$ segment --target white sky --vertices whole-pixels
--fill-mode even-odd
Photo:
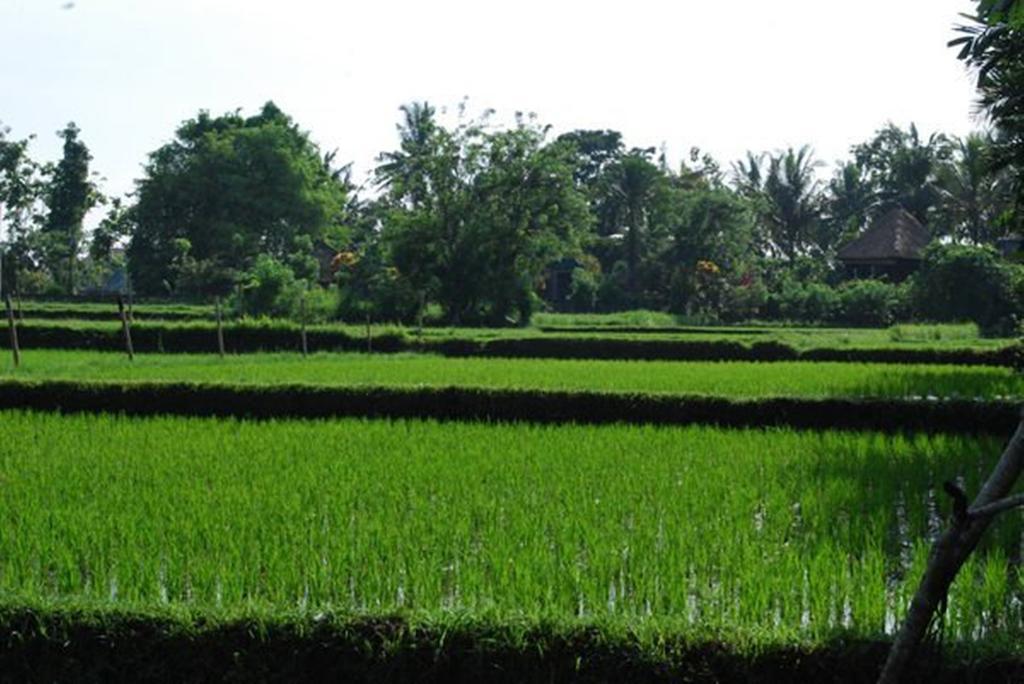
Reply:
[[[622,131],[629,146],[667,146],[673,165],[695,144],[710,152],[726,167],[745,152],[812,144],[819,158],[831,164],[889,120],[905,125],[914,120],[924,132],[965,133],[979,125],[972,117],[973,88],[968,74],[947,45],[960,14],[974,9],[970,0],[632,0],[626,2],[599,0],[372,0],[361,2],[221,0],[76,0],[73,9],[61,9],[65,0],[0,0],[0,119],[19,138],[35,132],[34,157],[54,160],[60,152],[55,132],[71,119],[78,123],[109,194],[130,192],[147,153],[169,140],[178,124],[205,108],[216,114],[240,107],[250,113],[272,98],[326,150],[338,148],[338,160],[354,162],[358,178],[372,167],[377,153],[395,147],[399,104],[422,99],[451,107],[468,95],[470,114],[491,106],[509,118],[516,111],[534,112],[557,132],[578,128],[610,128]]]

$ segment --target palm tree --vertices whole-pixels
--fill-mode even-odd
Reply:
[[[436,110],[428,103],[415,102],[400,107],[404,120],[397,126],[400,139],[399,151],[381,153],[378,158],[380,164],[375,171],[378,184],[390,188],[393,193],[407,200],[411,208],[416,209],[426,203],[429,192],[429,182],[426,176],[425,162],[431,151],[431,142],[438,129],[435,119]]]
[[[633,150],[620,160],[612,171],[613,177],[612,189],[620,203],[621,211],[620,215],[625,221],[628,276],[627,285],[631,298],[636,301],[637,285],[638,281],[637,276],[643,240],[647,231],[649,215],[652,203],[663,175],[660,169],[648,159],[647,150]]]
[[[991,136],[974,133],[954,142],[954,158],[939,171],[938,185],[949,226],[949,231],[955,239],[967,241],[976,245],[988,243],[995,237],[998,223],[1008,206],[1008,186],[1005,173],[994,169],[991,160]]]
[[[814,159],[812,149],[806,145],[797,150],[789,147],[784,153],[771,157],[768,176],[765,181],[765,191],[770,200],[772,209],[772,240],[777,249],[791,261],[804,252],[816,229],[821,213],[820,181],[816,179],[815,170],[821,163]]]
[[[826,214],[818,240],[819,247],[827,252],[844,240],[860,233],[866,225],[877,204],[878,200],[875,189],[865,176],[863,169],[855,163],[849,162],[838,168],[829,183],[825,203]]]
[[[812,149],[806,145],[797,150],[791,149],[772,155],[754,155],[748,151],[746,160],[733,164],[734,180],[738,192],[752,201],[760,226],[760,243],[765,252],[782,256],[791,261],[804,252],[813,238],[820,220],[821,208],[821,184],[816,177],[816,169],[821,163],[814,158]]]

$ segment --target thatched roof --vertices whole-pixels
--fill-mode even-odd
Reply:
[[[896,208],[888,211],[880,217],[862,234],[839,250],[837,256],[839,260],[848,261],[905,259],[910,260],[920,260],[922,252],[930,240],[930,234],[917,219],[903,209]]]

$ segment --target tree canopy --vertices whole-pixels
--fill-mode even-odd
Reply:
[[[332,155],[324,155],[303,131],[281,110],[269,101],[256,116],[244,117],[236,112],[212,118],[206,111],[180,125],[174,140],[151,154],[142,179],[137,182],[137,198],[132,217],[135,225],[128,252],[132,278],[140,291],[154,293],[174,291],[184,264],[207,271],[202,287],[214,292],[228,290],[239,272],[250,266],[261,253],[281,260],[310,247],[313,240],[330,236],[337,239],[343,235],[343,215],[348,189],[344,169],[331,167]]]

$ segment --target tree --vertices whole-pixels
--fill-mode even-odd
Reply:
[[[585,197],[574,181],[574,148],[567,143],[546,142],[546,130],[523,120],[511,130],[488,132],[482,122],[464,123],[451,130],[431,122],[422,136],[411,135],[409,108],[402,108],[407,121],[400,129],[400,150],[382,155],[376,178],[387,194],[388,205],[382,231],[391,261],[405,280],[427,300],[439,302],[451,324],[473,320],[502,324],[512,320],[527,321],[532,311],[535,288],[545,266],[553,260],[579,249],[583,231],[590,226]],[[420,112],[431,111],[426,104],[415,107]]]
[[[866,228],[877,204],[876,190],[866,178],[863,169],[855,163],[847,162],[839,167],[829,182],[824,203],[824,214],[817,241],[820,251],[827,253],[831,252],[843,242],[853,238]]]
[[[747,274],[743,264],[751,255],[754,216],[747,203],[730,190],[722,187],[680,192],[678,198],[680,213],[673,226],[671,244],[663,255],[672,274],[670,284],[670,306],[678,311],[687,311],[704,286],[717,281],[724,290],[728,274],[742,271],[741,276]]]
[[[755,155],[748,152],[746,161],[734,163],[733,174],[737,190],[751,201],[758,216],[760,227],[759,242],[763,251],[769,256],[782,257],[791,263],[806,252],[816,236],[821,216],[821,183],[816,178],[816,169],[819,165],[809,145],[796,149],[791,148],[773,155]]]
[[[302,246],[331,234],[340,236],[347,196],[351,191],[345,167],[332,167],[333,154],[324,155],[302,130],[270,101],[256,115],[246,118],[236,112],[213,118],[206,111],[180,125],[174,140],[150,154],[143,179],[137,182],[137,202],[133,210],[135,228],[128,248],[129,264],[133,281],[139,292],[154,293],[173,291],[177,283],[173,263],[183,239],[189,245],[189,256],[208,277],[197,285],[204,294],[222,294],[230,288],[238,274],[248,269],[262,253],[284,263]]]
[[[653,203],[664,183],[664,176],[660,168],[649,160],[654,148],[632,150],[618,161],[610,170],[613,190],[619,201],[619,225],[624,234],[628,278],[627,287],[631,301],[635,306],[638,296],[639,271],[649,237],[649,226]]]
[[[1012,183],[1012,194],[1016,210],[1015,223],[1018,229],[1021,221],[1021,208],[1024,204],[1024,100],[1020,95],[1024,90],[1024,4],[1019,0],[980,0],[975,18],[969,18],[972,23],[958,28],[959,37],[951,41],[949,45],[962,47],[958,57],[977,74],[978,103],[996,130],[990,163],[994,170],[1008,170]]]
[[[39,165],[27,154],[31,139],[13,140],[6,138],[11,130],[0,125],[0,292],[5,293],[17,290],[17,277],[19,270],[31,264],[29,243],[32,231],[38,219],[37,205],[42,193]]]
[[[879,678],[880,684],[892,684],[903,681],[921,642],[925,637],[937,611],[943,610],[950,586],[996,515],[1024,505],[1024,496],[1010,494],[1024,470],[1024,419],[1022,419],[986,482],[969,507],[967,494],[954,483],[947,481],[944,488],[954,502],[953,522],[934,544],[926,570]],[[979,70],[979,88],[982,104],[1001,131],[996,167],[1011,167],[1016,183],[1015,196],[1018,209],[1024,196],[1021,180],[1024,158],[1024,105],[1020,97],[1024,84],[1024,44],[1020,34],[1024,27],[1024,0],[980,0],[975,26],[960,29],[966,35],[952,41],[950,45],[963,45],[960,58]]]
[[[871,140],[853,147],[854,161],[860,169],[864,179],[872,188],[879,208],[898,206],[912,214],[924,225],[931,223],[933,212],[940,203],[938,176],[942,167],[951,157],[952,147],[948,138],[941,134],[934,133],[924,140],[913,122],[906,131],[890,122],[877,132]]]
[[[45,194],[48,213],[41,231],[42,248],[45,264],[56,280],[61,281],[60,274],[64,274],[64,281],[67,293],[75,294],[75,263],[78,257],[83,235],[83,221],[86,213],[103,199],[89,173],[89,163],[92,158],[85,144],[79,140],[79,129],[72,121],[57,135],[64,139],[62,159],[50,170]]]
[[[979,134],[971,134],[962,139],[956,139],[953,144],[954,152],[951,160],[939,170],[937,185],[943,210],[942,219],[947,225],[944,231],[955,239],[977,245],[992,243],[1000,232],[1010,206],[1010,189],[1005,169],[996,169],[991,162],[992,140],[990,136]]]

